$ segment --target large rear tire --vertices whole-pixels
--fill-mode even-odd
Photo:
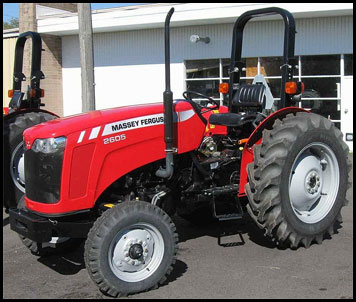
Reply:
[[[24,152],[23,149],[23,131],[28,128],[40,123],[48,121],[57,118],[56,116],[45,112],[27,112],[22,114],[18,114],[11,117],[10,116],[3,121],[3,168],[3,182],[4,186],[3,197],[4,206],[7,208],[12,207],[16,207],[20,199],[24,196],[25,188],[23,157]]]
[[[91,278],[103,293],[116,297],[146,291],[163,283],[171,272],[176,259],[178,237],[175,226],[170,218],[162,209],[149,203],[141,201],[130,201],[118,205],[104,212],[94,225],[90,231],[85,246],[85,263]]]
[[[254,162],[247,166],[249,182],[244,187],[249,200],[247,207],[248,213],[260,228],[264,230],[266,235],[272,238],[276,243],[296,249],[301,242],[307,249],[314,240],[320,245],[326,234],[333,236],[337,222],[342,222],[340,211],[342,207],[347,204],[346,191],[351,185],[349,173],[351,169],[351,163],[348,159],[348,146],[344,143],[342,133],[336,128],[332,122],[317,114],[302,112],[294,114],[289,114],[282,120],[276,120],[272,129],[263,131],[262,144],[254,146]]]

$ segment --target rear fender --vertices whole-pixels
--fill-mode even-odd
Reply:
[[[248,181],[247,169],[247,165],[252,162],[253,162],[254,158],[253,151],[253,146],[261,144],[262,140],[262,134],[264,129],[271,129],[276,119],[283,119],[287,114],[295,112],[310,112],[302,108],[296,107],[288,107],[279,110],[270,115],[259,124],[257,128],[253,131],[245,145],[243,150],[241,162],[240,173],[240,180],[238,197],[246,196],[245,191],[245,185]]]
[[[19,115],[31,112],[42,112],[47,113],[51,115],[55,116],[59,118],[60,117],[56,114],[52,112],[46,110],[40,109],[30,108],[32,109],[25,109],[17,110],[13,112],[3,115],[3,121],[4,123],[8,120],[18,115]]]

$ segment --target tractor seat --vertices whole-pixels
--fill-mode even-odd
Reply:
[[[261,109],[265,107],[266,98],[265,93],[265,86],[260,84],[249,84],[245,85],[241,85],[237,88],[232,101],[232,109],[245,107],[252,108]],[[256,118],[258,114],[257,110],[256,112],[252,112],[226,113],[214,114],[210,115],[209,119],[209,123],[215,125],[221,125],[231,127],[237,127],[249,122],[253,122]]]
[[[264,85],[262,84],[249,84],[245,85],[241,85],[237,88],[232,101],[232,106],[237,107],[265,107],[266,98],[265,93],[266,89]]]

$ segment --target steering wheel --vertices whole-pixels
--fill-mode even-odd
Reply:
[[[191,104],[192,107],[198,116],[205,125],[207,125],[207,121],[203,114],[212,110],[214,110],[219,109],[220,105],[219,103],[212,98],[198,92],[188,90],[183,92],[183,96],[186,101]],[[192,95],[192,94],[209,100],[210,102],[215,104],[215,106],[211,107],[201,105],[193,101],[190,95]],[[203,112],[202,109],[207,109]]]
[[[219,102],[218,102],[212,98],[201,93],[193,91],[184,91],[183,94],[184,99],[190,103],[191,103],[193,107],[196,111],[198,115],[199,114],[202,114],[207,112],[213,110],[219,109],[220,105]],[[215,106],[211,107],[201,105],[193,101],[192,100],[191,95],[195,95],[209,100],[209,102],[215,104]],[[203,112],[202,113],[202,109],[207,109]],[[192,103],[196,104],[195,105],[194,107]],[[198,109],[199,111],[198,113],[197,111]]]

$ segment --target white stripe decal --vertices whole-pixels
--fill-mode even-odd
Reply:
[[[77,143],[81,143],[85,134],[85,130],[81,132],[79,137]]]
[[[109,135],[115,133],[146,127],[154,126],[159,125],[164,123],[164,118],[163,113],[159,113],[161,114],[158,114],[143,116],[115,122],[105,125],[102,135],[103,136]]]
[[[93,128],[89,137],[89,140],[97,138],[100,130],[101,126],[99,126],[94,128]]]

